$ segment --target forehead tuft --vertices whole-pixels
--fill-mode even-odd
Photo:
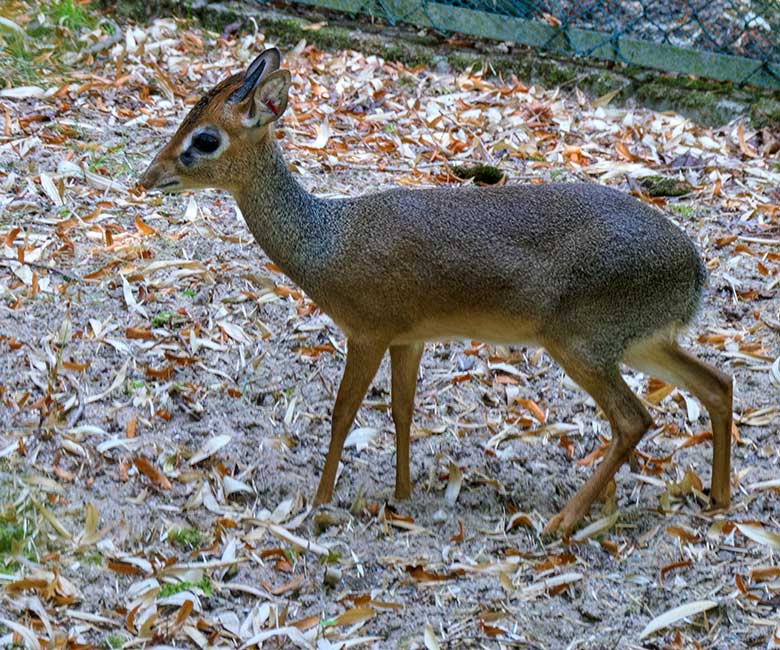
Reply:
[[[214,100],[224,99],[221,95],[228,96],[241,85],[243,78],[243,73],[239,73],[231,76],[221,81],[207,92],[193,107],[184,119],[178,130],[182,132],[187,130],[194,126],[201,118],[204,114],[208,113]]]

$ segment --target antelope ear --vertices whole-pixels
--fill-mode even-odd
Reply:
[[[265,50],[253,60],[244,73],[241,86],[230,96],[229,101],[235,103],[239,103],[245,100],[255,89],[263,78],[269,74],[279,69],[281,62],[281,55],[278,49],[274,47]]]
[[[288,93],[291,82],[291,76],[289,70],[281,69],[263,76],[262,80],[251,95],[241,107],[242,119],[244,126],[252,128],[258,128],[278,119],[286,109],[288,102]]]

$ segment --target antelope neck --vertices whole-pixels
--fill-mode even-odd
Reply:
[[[305,190],[296,180],[287,167],[271,130],[253,150],[247,160],[251,172],[245,176],[252,181],[246,186],[237,188],[234,195],[250,230],[267,255],[294,281],[306,290],[311,269],[326,253],[328,237],[327,220],[323,202]]]

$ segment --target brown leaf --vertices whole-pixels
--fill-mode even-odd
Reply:
[[[746,156],[751,158],[755,158],[757,156],[757,152],[754,147],[748,144],[745,139],[744,124],[741,120],[737,128],[740,151]]]
[[[150,330],[142,328],[128,327],[126,330],[126,337],[130,339],[136,339],[153,340],[155,336]]]
[[[450,543],[459,543],[463,541],[465,534],[464,523],[463,519],[459,519],[458,523],[459,527],[459,532],[454,535],[450,538]]]
[[[307,631],[305,630],[311,629],[318,625],[320,621],[320,616],[315,614],[293,622],[291,622],[288,624],[302,631]]]
[[[537,572],[548,571],[553,568],[570,564],[575,563],[577,559],[576,556],[569,552],[563,552],[563,553],[547,556],[546,560],[538,562],[534,565],[534,570]]]
[[[692,565],[692,560],[684,560],[670,563],[661,568],[659,575],[659,583],[662,583],[664,578],[666,574],[675,569],[684,567],[688,567]]]
[[[780,567],[774,566],[768,567],[754,567],[750,569],[750,580],[753,582],[758,582],[770,580],[780,577]]]
[[[173,623],[173,628],[179,628],[186,620],[189,616],[193,609],[194,605],[192,600],[185,600],[182,604],[178,611],[175,619]]]
[[[175,375],[175,366],[169,365],[158,369],[147,366],[145,368],[145,374],[147,378],[166,381],[170,380]]]
[[[712,439],[712,432],[706,431],[689,437],[682,443],[676,448],[678,450],[701,444],[707,441]]]
[[[45,590],[49,585],[49,581],[42,578],[24,578],[11,583],[6,586],[6,591],[10,594],[16,594],[22,591],[29,590]]]
[[[274,588],[270,588],[270,586],[265,587],[269,593],[277,596],[292,591],[297,591],[303,583],[305,579],[305,575],[298,575],[288,582]]]
[[[415,565],[413,566],[407,566],[406,569],[412,578],[420,582],[433,582],[450,580],[461,573],[457,571],[453,571],[445,574],[440,574],[426,570],[422,565]]]
[[[377,612],[373,609],[368,607],[355,607],[344,612],[338,616],[332,621],[332,625],[339,626],[345,626],[363,622],[375,616]]]
[[[535,401],[530,399],[520,398],[516,398],[515,401],[521,405],[532,414],[535,419],[542,425],[546,420],[545,414]]]
[[[90,367],[91,362],[89,361],[82,363],[72,361],[62,360],[62,367],[65,369],[74,371],[78,372],[82,372],[86,370]]]
[[[126,438],[130,439],[134,438],[136,434],[137,422],[137,415],[133,415],[130,419],[127,424],[126,431]]]
[[[112,559],[107,559],[107,568],[112,571],[124,575],[143,575],[143,571],[138,567],[132,564]]]
[[[157,235],[157,231],[153,228],[144,223],[139,214],[135,216],[135,225],[139,233],[143,236]]]
[[[689,530],[685,528],[677,526],[667,527],[666,532],[671,535],[678,538],[687,543],[698,543],[702,541],[701,537]]]
[[[142,457],[135,457],[133,462],[137,470],[143,474],[158,488],[162,490],[170,490],[172,486],[169,480],[148,460]]]
[[[91,281],[100,279],[107,276],[111,274],[116,267],[122,262],[118,260],[109,263],[97,270],[86,274],[83,277],[84,280]]]

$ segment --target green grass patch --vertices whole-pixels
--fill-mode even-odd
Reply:
[[[109,634],[105,640],[106,646],[111,650],[117,650],[123,646],[127,641],[128,639],[122,635],[116,634]]]
[[[87,5],[77,0],[54,0],[49,2],[40,2],[33,11],[30,20],[13,11],[16,7],[9,3],[1,3],[5,10],[2,14],[17,27],[6,25],[0,30],[0,66],[4,73],[1,85],[13,86],[20,85],[39,85],[46,72],[58,73],[64,76],[68,72],[62,55],[76,52],[84,45],[79,40],[80,32],[95,28],[96,21]]]
[[[195,588],[198,589],[207,596],[212,596],[213,590],[209,578],[205,576],[196,583],[193,583],[188,581],[184,581],[173,583],[164,584],[161,589],[158,595],[158,598],[163,598],[185,591]]]
[[[171,530],[168,534],[168,540],[174,545],[182,549],[191,550],[197,548],[202,545],[203,539],[202,533],[196,529],[190,528],[179,528]]]
[[[73,30],[78,30],[84,28],[91,28],[94,23],[92,17],[83,9],[84,5],[73,0],[56,0],[51,5],[48,12],[48,17],[57,25]]]
[[[168,326],[175,327],[181,326],[186,320],[180,313],[164,310],[155,315],[152,320],[152,327]]]
[[[338,564],[342,558],[342,554],[332,549],[329,549],[327,554],[319,556],[319,563],[323,565],[329,565]]]
[[[4,75],[11,85],[19,84],[34,85],[38,82],[39,78],[35,61],[35,51],[27,37],[14,32],[0,32],[0,66],[4,71]]]
[[[687,219],[691,218],[695,214],[695,210],[694,206],[688,204],[680,203],[669,205],[670,210],[674,213],[682,217]]]
[[[402,76],[398,80],[398,84],[403,88],[407,90],[415,90],[419,82],[413,75],[407,74]]]
[[[103,556],[98,552],[93,552],[88,554],[83,557],[83,563],[94,566],[102,566],[104,562]]]
[[[21,551],[24,544],[25,531],[22,525],[15,523],[4,522],[0,524],[0,554],[17,553]]]
[[[120,143],[107,149],[100,151],[93,153],[88,166],[91,171],[101,173],[108,173],[112,175],[129,174],[135,172],[127,159],[124,143]]]
[[[550,171],[550,177],[553,182],[556,182],[562,179],[566,176],[565,170],[555,169]]]
[[[19,557],[25,557],[32,562],[38,562],[38,553],[34,542],[35,528],[34,522],[13,506],[10,505],[0,511],[0,569],[5,572],[18,572],[21,568]],[[0,487],[0,503],[6,502],[5,486]]]
[[[182,290],[182,294],[187,297],[194,298],[196,294],[195,290],[190,288],[187,288]]]
[[[127,382],[127,388],[126,393],[131,394],[135,391],[146,387],[146,383],[142,380],[128,379]]]
[[[152,327],[159,327],[171,323],[174,317],[174,313],[170,311],[162,311],[155,315],[152,320]]]

